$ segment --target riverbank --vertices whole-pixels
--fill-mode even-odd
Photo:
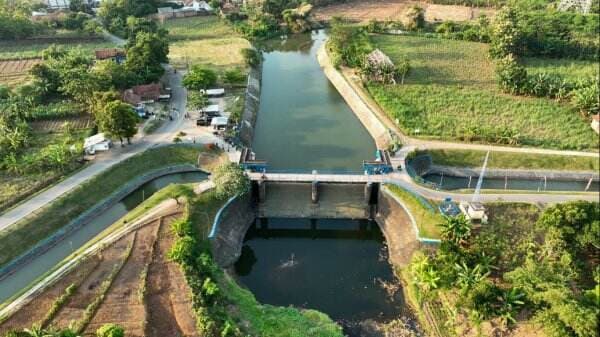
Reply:
[[[391,135],[387,128],[365,103],[361,98],[348,83],[337,69],[333,65],[328,54],[325,42],[319,49],[317,53],[317,59],[325,75],[334,86],[357,117],[368,131],[374,140],[378,149],[387,149],[393,142]]]

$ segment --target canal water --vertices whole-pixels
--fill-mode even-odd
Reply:
[[[564,180],[545,179],[542,177],[535,179],[507,178],[506,180],[501,178],[488,178],[484,177],[482,185],[482,189],[511,190],[522,190],[542,192],[547,191],[572,191],[581,192],[588,191],[600,191],[600,184],[597,180],[588,185],[588,181]],[[477,177],[472,178],[469,187],[469,178],[465,177],[459,177],[436,174],[427,174],[422,177],[424,181],[432,184],[438,188],[446,190],[450,190],[465,189],[469,188],[474,189],[477,182]]]
[[[387,321],[399,317],[404,311],[404,302],[401,290],[389,264],[384,238],[377,224],[373,221],[336,219],[321,220],[272,218],[259,220],[248,230],[242,250],[242,255],[234,267],[240,281],[249,288],[260,302],[283,306],[293,305],[297,307],[315,309],[326,313],[333,319],[341,323],[346,333],[358,336],[359,323],[364,320]]]
[[[366,320],[381,322],[400,317],[405,307],[401,290],[388,261],[385,240],[376,223],[364,220],[284,219],[260,219],[246,234],[241,257],[235,266],[240,282],[252,291],[260,302],[275,305],[316,309],[327,314],[342,325],[346,334],[360,337],[359,322]],[[267,160],[269,171],[299,172],[317,170],[323,172],[362,172],[362,161],[374,158],[376,147],[372,138],[324,74],[317,60],[317,50],[325,43],[326,35],[322,30],[313,33],[272,40],[257,47],[263,51],[263,61],[261,98],[252,148],[258,159]],[[388,292],[388,284],[397,291]],[[289,194],[295,194],[291,188]]]
[[[310,34],[296,35],[280,39],[275,39],[256,46],[264,52],[261,94],[252,148],[258,159],[267,160],[269,171],[349,171],[362,172],[362,161],[374,159],[376,147],[373,139],[326,77],[317,61],[316,54],[326,39],[325,31],[317,31]]]
[[[206,179],[206,174],[199,172],[192,172],[190,173],[179,173],[163,176],[155,179],[143,185],[127,196],[122,200],[105,211],[100,215],[84,226],[70,235],[41,256],[32,261],[4,279],[0,281],[0,304],[34,281],[63,260],[74,251],[92,239],[123,216],[157,191],[166,186],[172,183],[186,183],[199,182]]]

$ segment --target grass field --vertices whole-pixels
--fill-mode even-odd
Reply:
[[[28,58],[34,58],[41,57],[42,51],[53,44],[67,48],[80,48],[91,55],[95,49],[108,48],[116,48],[115,44],[107,41],[94,39],[95,40],[72,42],[54,40],[44,41],[36,40],[30,43],[29,41],[24,41],[16,43],[13,41],[0,41],[0,60]]]
[[[168,146],[149,150],[128,159],[116,165],[110,169],[94,177],[71,192],[55,201],[49,205],[15,224],[8,229],[0,232],[0,266],[28,250],[41,240],[47,237],[108,196],[131,180],[149,171],[177,164],[195,164],[201,148],[188,146]]]
[[[541,98],[517,97],[501,93],[496,87],[493,64],[488,58],[488,45],[479,43],[411,36],[378,35],[373,37],[374,44],[395,60],[406,57],[410,60],[412,69],[404,85],[389,85],[369,84],[368,90],[377,102],[399,125],[404,132],[411,135],[441,139],[510,144],[514,142],[523,145],[565,149],[598,149],[598,139],[585,120],[568,105]]]
[[[229,26],[221,20],[214,16],[199,16],[196,17],[177,19],[167,21],[164,26],[169,30],[169,36],[171,41],[169,58],[172,64],[179,68],[185,68],[189,65],[200,64],[221,69],[236,67],[244,67],[244,61],[241,54],[241,49],[250,47],[250,43],[238,34]]]
[[[561,59],[531,58],[524,58],[523,61],[529,74],[546,73],[555,74],[571,81],[574,81],[587,78],[585,77],[597,76],[599,72],[599,64],[591,61],[583,60]]]
[[[488,161],[488,168],[517,169],[537,169],[558,170],[581,171],[598,171],[600,168],[600,163],[599,158],[534,154],[521,153],[499,152],[491,152]],[[442,165],[460,167],[481,167],[486,155],[486,151],[458,150],[427,150],[426,153],[430,154],[434,163],[438,165]]]
[[[419,236],[425,238],[436,239],[440,239],[440,229],[438,225],[444,222],[441,214],[431,209],[424,204],[424,202],[411,193],[395,185],[388,184],[386,186],[393,194],[404,202],[404,204],[409,210],[415,219],[419,232]]]

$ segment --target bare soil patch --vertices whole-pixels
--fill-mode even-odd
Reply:
[[[50,309],[57,298],[64,294],[66,288],[73,284],[78,285],[100,264],[100,259],[96,256],[88,258],[84,261],[74,270],[69,273],[53,285],[48,288],[36,298],[24,306],[17,312],[0,325],[0,336],[11,330],[19,330],[30,327],[33,322],[38,322],[42,320]]]
[[[328,21],[334,16],[341,16],[354,21],[363,23],[373,19],[384,21],[388,20],[393,21],[404,21],[408,10],[415,5],[425,9],[425,16],[426,20],[431,22],[448,20],[457,21],[464,21],[474,19],[482,15],[493,16],[496,10],[484,8],[473,8],[465,6],[443,5],[430,4],[422,1],[392,0],[385,0],[381,1],[373,0],[365,1],[354,1],[336,4],[328,6],[316,8],[313,15],[317,21]]]
[[[144,303],[141,293],[142,285],[141,274],[151,260],[152,248],[156,239],[159,226],[160,220],[155,220],[138,230],[132,252],[129,258],[115,279],[104,300],[97,312],[86,329],[84,335],[89,335],[94,336],[97,329],[107,323],[113,323],[118,322],[125,330],[130,337],[139,337],[144,336],[144,322],[146,318]]]
[[[30,122],[31,128],[36,132],[44,132],[48,133],[53,132],[53,133],[65,131],[64,130],[68,124],[72,129],[84,129],[92,127],[93,121],[92,117],[89,115],[81,115],[83,116],[70,117],[47,120],[36,121]]]
[[[0,61],[0,84],[4,84],[10,87],[12,87],[23,82],[27,80],[28,76],[28,71],[35,65],[43,61],[39,58],[32,58],[34,59],[11,60]]]
[[[146,304],[148,309],[148,317],[145,337],[179,336],[198,336],[195,327],[195,320],[189,290],[184,276],[178,265],[169,261],[167,255],[174,241],[174,237],[170,230],[169,223],[177,217],[172,216],[165,219],[159,231],[159,239],[156,243],[148,273]]]
[[[51,325],[62,328],[67,327],[72,323],[81,319],[86,308],[96,297],[99,293],[102,282],[108,277],[115,266],[119,264],[121,260],[125,257],[123,254],[134,238],[133,233],[124,237],[112,245],[101,252],[99,257],[101,261],[97,267],[93,271],[81,284],[76,291],[58,313]]]

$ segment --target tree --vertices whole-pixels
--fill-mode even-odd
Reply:
[[[224,163],[215,170],[211,177],[216,186],[215,188],[218,198],[226,198],[246,193],[250,188],[250,181],[248,177],[244,172],[240,166],[234,163]]]
[[[409,9],[406,15],[407,17],[407,21],[406,28],[410,30],[419,30],[425,27],[425,13],[424,9],[418,6],[414,6]]]
[[[204,94],[197,91],[192,91],[188,93],[187,104],[188,109],[193,110],[200,110],[205,107],[208,103],[208,97]]]
[[[102,87],[113,87],[119,90],[123,90],[131,87],[140,81],[138,74],[132,72],[124,66],[112,60],[103,60],[98,62],[93,66],[92,71],[97,80],[100,82]]]
[[[168,57],[169,49],[168,42],[165,37],[156,33],[140,32],[135,37],[128,45],[127,52],[127,59],[125,63],[126,69],[132,73],[138,74],[140,81],[144,83],[155,82],[164,74],[164,69],[160,63],[168,63]]]
[[[9,98],[11,94],[10,88],[8,88],[8,86],[0,84],[0,100],[4,100]]]
[[[130,143],[130,138],[134,136],[137,132],[137,128],[136,124],[138,119],[131,106],[118,100],[114,100],[106,104],[99,114],[96,115],[96,122],[101,130],[107,132],[112,135],[119,137],[121,144],[123,144],[123,138],[126,138],[128,143]]]
[[[199,65],[194,65],[188,74],[185,75],[183,79],[183,85],[189,90],[198,90],[207,89],[215,85],[217,80],[217,76],[216,72],[212,70]]]
[[[509,6],[505,6],[495,15],[492,30],[491,38],[490,55],[494,58],[503,58],[511,54],[514,55],[519,55],[518,50],[519,43],[522,37],[522,33],[518,26],[518,14],[517,10]]]
[[[99,337],[123,337],[125,336],[124,329],[120,326],[116,324],[105,324],[96,331],[96,336]]]
[[[342,65],[353,67],[357,67],[361,66],[366,55],[374,49],[369,40],[368,36],[363,28],[348,24],[342,19],[334,17],[331,22],[332,27],[328,43],[328,47],[332,53],[333,63],[336,67]]]

